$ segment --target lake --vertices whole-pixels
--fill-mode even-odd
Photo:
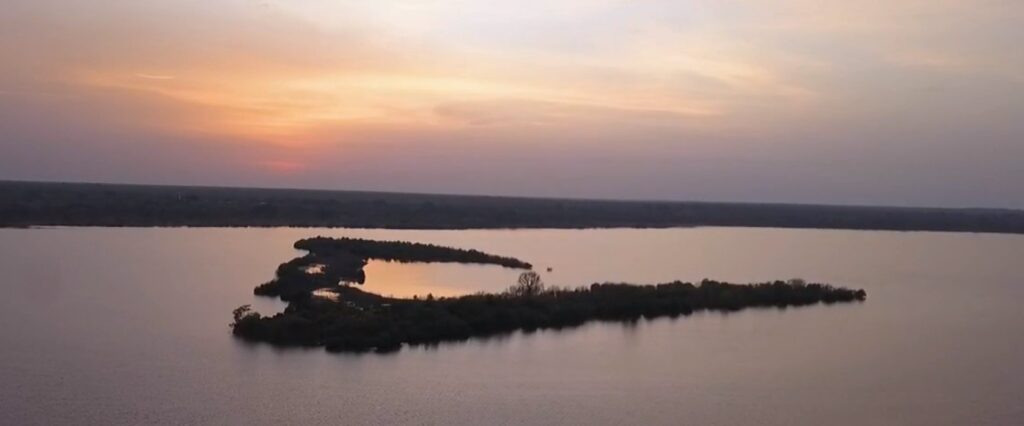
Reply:
[[[1018,364],[1024,359],[1024,236],[1013,235],[728,228],[432,231],[320,229],[50,228],[0,230],[0,424],[524,424],[852,424],[1017,424],[1024,415],[1024,377]],[[549,285],[574,286],[606,281],[644,283],[711,278],[739,282],[799,278],[868,290],[866,303],[715,313],[624,323],[590,323],[583,327],[413,348],[386,355],[327,354],[323,349],[278,349],[234,340],[227,325],[233,308],[248,303],[264,314],[282,309],[282,303],[251,295],[254,286],[271,278],[276,266],[300,253],[290,247],[296,239],[317,235],[410,240],[485,251],[532,262]],[[502,290],[513,283],[519,271],[499,267],[372,262],[367,268],[366,290],[392,295],[449,295]]]

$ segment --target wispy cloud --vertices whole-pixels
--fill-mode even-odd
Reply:
[[[153,80],[172,80],[176,78],[176,77],[172,75],[160,74],[136,73],[135,76],[142,79]]]

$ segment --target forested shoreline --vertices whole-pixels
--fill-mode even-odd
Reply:
[[[313,190],[23,182],[0,181],[0,227],[56,226],[209,227],[335,227],[413,229],[560,228],[564,229],[629,227],[646,228],[721,226],[878,230],[1024,233],[1024,211],[1003,209],[966,209],[661,201],[622,201],[530,198]]]

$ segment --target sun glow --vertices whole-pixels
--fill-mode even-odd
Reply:
[[[190,72],[179,77],[115,71],[90,71],[77,74],[71,81],[91,88],[154,98],[175,104],[190,114],[174,126],[196,132],[287,144],[336,140],[348,126],[384,125],[415,128],[420,127],[449,128],[494,122],[475,118],[479,115],[465,110],[467,105],[476,110],[497,108],[507,117],[531,117],[516,124],[542,125],[546,123],[586,120],[593,111],[611,110],[629,113],[654,114],[686,120],[723,114],[721,106],[713,102],[682,99],[650,90],[630,90],[624,87],[593,88],[568,86],[554,81],[515,78],[511,76],[450,76],[396,72],[364,73],[313,73],[281,74],[229,76],[227,71],[207,73]]]
[[[501,3],[478,0],[229,0],[199,3],[163,0],[64,2],[53,0],[14,0],[0,17],[0,123],[7,148],[0,167],[14,177],[138,180],[163,169],[160,181],[175,181],[184,168],[198,181],[418,190],[560,194],[653,197],[749,198],[765,193],[750,182],[792,188],[794,196],[862,200],[861,191],[893,190],[890,202],[905,203],[888,181],[901,181],[917,195],[916,183],[935,182],[933,205],[947,199],[936,170],[964,170],[963,198],[989,196],[992,175],[1019,176],[1021,100],[1024,96],[1024,57],[1018,53],[1024,3],[1004,0],[952,1],[892,0],[785,0],[717,1],[529,0]],[[825,179],[851,192],[843,195],[800,185]],[[839,181],[836,163],[874,183]],[[1016,189],[1008,187],[998,198],[1013,199]],[[913,169],[914,180],[894,173]]]

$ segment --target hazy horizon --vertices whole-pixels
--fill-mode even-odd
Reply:
[[[1024,96],[1023,3],[1006,0],[864,1],[758,0],[734,4],[710,1],[528,1],[511,4],[452,0],[373,2],[313,0],[135,1],[100,0],[84,3],[13,0],[0,19],[0,179],[178,185],[265,187],[599,199],[758,202],[908,206],[1024,208]]]
[[[257,190],[316,191],[360,193],[403,194],[464,197],[483,197],[591,201],[630,202],[734,204],[794,205],[815,206],[862,207],[936,209],[993,210],[1020,211],[1024,208],[979,206],[952,206],[905,204],[876,204],[835,202],[831,203],[798,202],[782,200],[748,200],[673,198],[586,197],[576,196],[552,196],[506,193],[440,192],[430,191],[388,190],[390,189],[374,190],[355,188],[336,188],[311,186],[301,187],[284,185],[280,186],[197,184],[92,181],[84,180],[42,180],[0,179],[0,183],[54,184],[89,185],[111,185],[168,187]]]

